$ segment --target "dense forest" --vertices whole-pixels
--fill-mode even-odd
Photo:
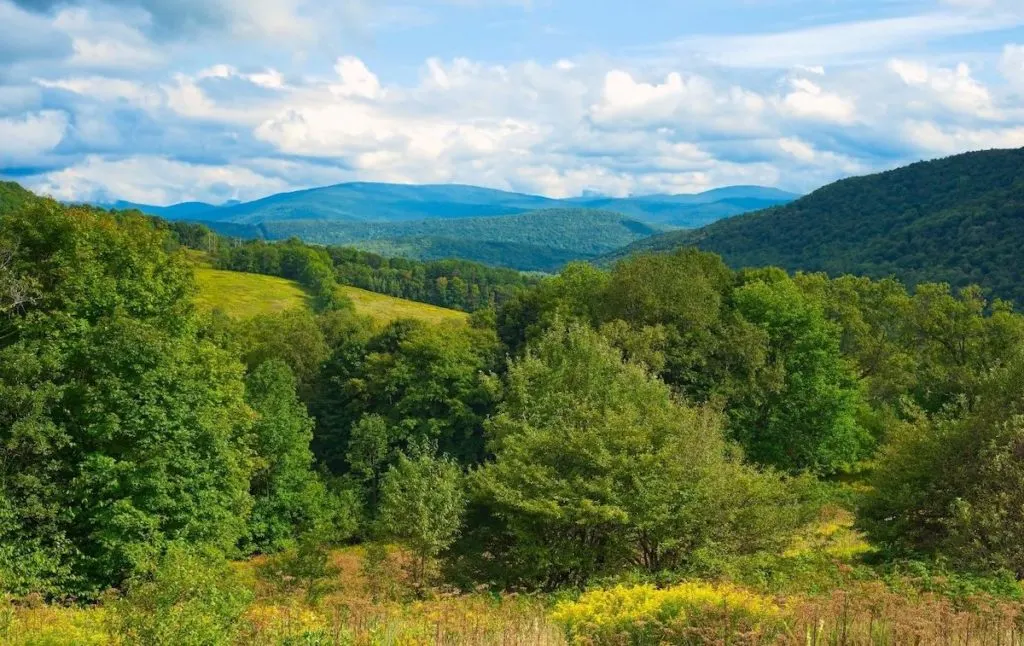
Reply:
[[[0,635],[17,643],[274,644],[418,643],[756,644],[851,643],[933,643],[962,633],[993,643],[1014,631],[1024,595],[1024,512],[1024,317],[976,289],[921,283],[912,291],[894,280],[758,269],[732,271],[719,256],[693,249],[627,258],[606,270],[579,263],[543,280],[458,262],[415,264],[338,248],[224,241],[203,228],[21,196],[0,211],[0,580],[6,609]],[[382,327],[360,316],[331,290],[348,272],[429,290],[451,275],[481,290],[471,322],[443,326],[403,319]],[[197,311],[190,247],[204,248],[235,269],[283,275],[307,285],[317,306],[238,320]],[[51,625],[66,632],[44,643],[37,635]],[[510,290],[484,297],[485,284]],[[335,565],[356,553],[358,566]]]
[[[958,288],[978,283],[992,295],[1024,303],[1024,269],[1019,251],[1024,245],[1024,149],[975,152],[934,161],[923,162],[889,172],[839,181],[785,206],[723,220],[695,232],[674,232],[644,240],[613,255],[618,258],[634,252],[667,250],[688,244],[720,254],[733,267],[779,266],[789,270],[824,271],[834,276],[849,273],[879,277],[893,276],[910,285],[932,281],[946,282]]]

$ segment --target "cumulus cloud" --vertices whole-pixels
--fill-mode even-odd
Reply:
[[[944,127],[931,121],[908,121],[903,128],[904,136],[916,146],[930,153],[941,154],[955,154],[974,150],[1000,148],[1011,148],[1024,147],[1024,125],[1011,127],[993,128]]]
[[[728,184],[772,184],[803,191],[848,174],[890,167],[923,157],[974,148],[1018,144],[1024,117],[1016,91],[1024,91],[1024,45],[1008,45],[999,53],[933,59],[914,46],[952,35],[987,32],[1016,22],[1015,1],[950,5],[920,16],[818,26],[777,33],[695,39],[640,53],[566,55],[546,60],[484,61],[455,56],[394,64],[373,42],[349,48],[339,16],[353,10],[364,23],[385,10],[368,1],[315,3],[301,0],[0,0],[0,17],[51,44],[41,49],[19,34],[0,43],[0,175],[48,167],[25,181],[65,199],[123,199],[159,203],[191,199],[247,199],[278,191],[352,180],[468,183],[561,196],[593,191],[614,195],[691,192]],[[445,0],[412,0],[417,11],[444,9]],[[1009,84],[992,78],[997,68]]]
[[[780,110],[786,114],[797,118],[818,120],[840,124],[851,124],[857,119],[857,109],[854,101],[836,93],[823,90],[818,84],[805,78],[795,78],[790,80],[791,90],[777,102]]]
[[[222,202],[231,199],[253,199],[289,187],[283,180],[262,175],[247,168],[233,165],[214,165],[193,164],[156,157],[135,157],[118,160],[106,160],[97,156],[89,156],[78,164],[46,175],[29,182],[34,190],[61,200],[110,201],[117,199],[157,205],[165,205],[184,200]]]
[[[953,111],[987,119],[999,119],[1001,114],[995,108],[992,95],[987,87],[973,78],[969,66],[962,62],[953,69],[933,67],[917,62],[898,59],[889,61],[888,68],[907,85],[931,94],[925,105],[933,105],[937,102]]]
[[[71,52],[71,40],[48,20],[24,11],[7,0],[0,0],[0,25],[2,25],[2,37],[0,37],[0,64],[15,63],[24,63],[37,59],[61,58]]]

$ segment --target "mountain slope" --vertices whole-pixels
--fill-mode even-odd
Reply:
[[[6,210],[17,208],[28,202],[38,199],[35,195],[18,184],[13,182],[0,181],[0,213]]]
[[[295,236],[311,242],[350,246],[420,259],[456,257],[526,270],[552,270],[573,259],[589,259],[662,230],[616,213],[576,208],[558,208],[497,217],[381,223],[335,222],[301,220],[268,222],[259,226],[268,239],[284,239]]]
[[[1024,170],[1024,149],[975,152],[913,165],[888,172],[836,182],[790,204],[718,222],[697,231],[667,233],[644,240],[612,255],[608,260],[638,251],[661,251],[691,244],[720,254],[734,267],[774,265],[789,269],[884,276],[893,275],[909,283],[940,281],[959,286],[977,282],[996,295],[1024,304]]]
[[[469,186],[453,185],[426,185],[422,186],[366,183],[351,183],[275,195],[256,201],[219,209],[206,214],[209,219],[251,224],[275,221],[298,220],[363,221],[392,222],[436,218],[456,218],[517,213],[558,205],[557,201],[546,198]]]

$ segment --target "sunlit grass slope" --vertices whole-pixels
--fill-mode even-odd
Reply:
[[[272,276],[211,269],[200,265],[195,270],[199,292],[196,302],[200,309],[211,311],[217,308],[234,318],[248,318],[254,316],[310,306],[310,299],[307,293],[295,282]],[[387,296],[348,286],[341,286],[338,290],[352,301],[358,313],[371,317],[374,321],[383,324],[402,318],[418,319],[431,324],[467,321],[468,315],[462,312]]]
[[[439,324],[449,322],[464,322],[469,318],[466,313],[436,306],[392,297],[349,286],[343,286],[338,289],[354,303],[357,312],[368,316],[381,323],[386,323],[398,319],[409,318],[421,320],[433,324]]]
[[[295,282],[272,276],[217,270],[201,267],[195,269],[199,293],[196,300],[198,308],[206,310],[220,309],[231,317],[244,318],[309,306],[309,295]]]

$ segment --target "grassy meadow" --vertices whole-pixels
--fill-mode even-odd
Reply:
[[[219,309],[234,318],[242,319],[264,314],[272,314],[300,307],[310,307],[311,303],[308,293],[296,282],[272,276],[213,269],[199,264],[195,271],[199,292],[195,301],[201,309],[209,311]],[[418,319],[430,324],[467,321],[468,317],[466,313],[388,296],[349,286],[338,286],[338,292],[352,301],[358,313],[368,316],[381,325],[403,318]]]

